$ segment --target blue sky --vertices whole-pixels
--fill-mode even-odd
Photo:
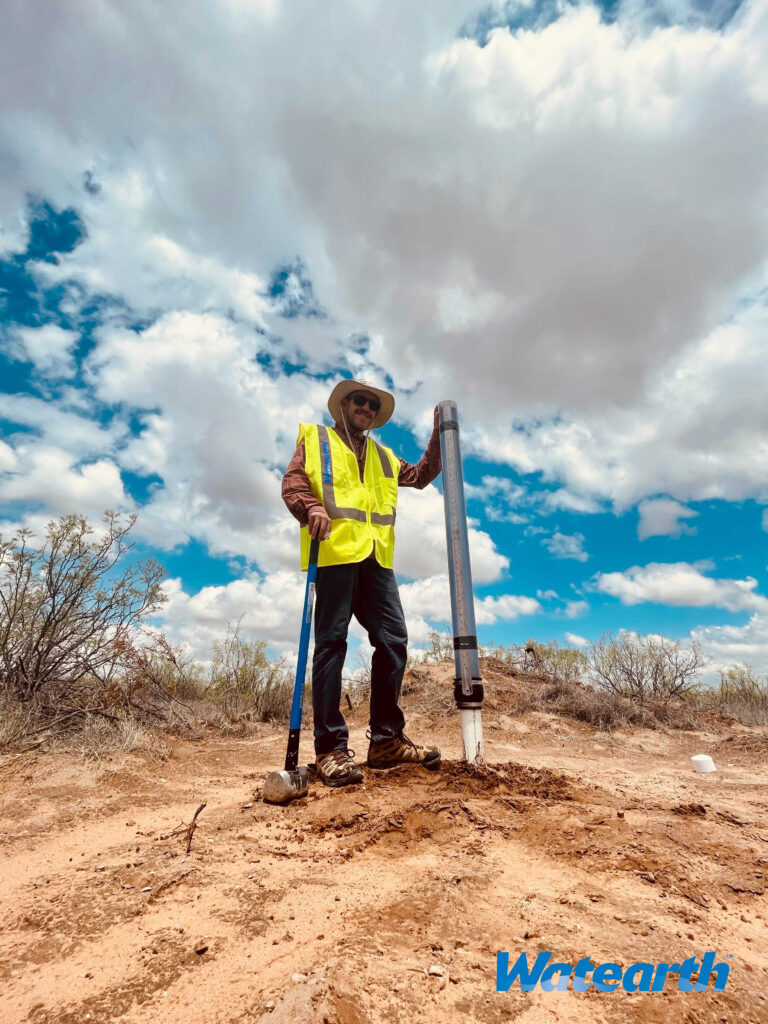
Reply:
[[[535,638],[579,645],[621,628],[699,641],[715,667],[742,660],[768,671],[768,414],[766,410],[768,218],[768,10],[766,3],[470,4],[341,3],[322,10],[302,1],[226,0],[151,7],[139,0],[82,11],[80,0],[65,0],[52,15],[15,0],[3,12],[0,136],[0,528],[3,534],[76,510],[97,522],[106,507],[138,512],[137,554],[154,554],[169,570],[162,628],[202,658],[231,622],[278,652],[294,652],[301,595],[296,529],[280,500],[280,476],[292,452],[298,421],[323,419],[328,392],[340,376],[361,376],[393,389],[398,409],[379,436],[410,462],[420,458],[437,400],[453,398],[461,416],[479,634],[486,643],[512,644]],[[442,500],[437,486],[401,495],[396,562],[413,647],[449,620]]]

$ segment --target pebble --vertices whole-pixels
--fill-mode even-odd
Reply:
[[[294,984],[303,984],[308,980],[307,975],[300,973],[296,972],[291,975],[291,982]]]
[[[430,965],[428,969],[428,974],[431,976],[440,977],[444,977],[446,973],[442,967],[438,965]]]

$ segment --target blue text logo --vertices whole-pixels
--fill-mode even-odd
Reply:
[[[699,965],[695,957],[690,957],[681,962],[651,964],[647,962],[634,963],[625,970],[614,961],[598,964],[589,957],[582,958],[575,965],[556,961],[549,964],[553,952],[540,952],[530,967],[526,952],[521,953],[510,969],[508,952],[497,952],[497,991],[507,991],[517,983],[522,991],[531,992],[539,985],[543,991],[566,991],[571,983],[574,991],[585,992],[592,988],[600,992],[612,992],[620,987],[629,992],[663,992],[669,976],[676,975],[677,989],[682,992],[705,991],[714,975],[714,991],[724,991],[728,979],[730,967],[725,962],[716,963],[716,952],[705,952]]]

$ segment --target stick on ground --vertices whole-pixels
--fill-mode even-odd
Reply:
[[[191,821],[186,827],[187,843],[185,855],[188,855],[190,851],[193,838],[196,827],[198,816],[206,806],[206,803],[202,803],[195,812]]]

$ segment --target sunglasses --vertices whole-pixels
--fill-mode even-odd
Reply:
[[[376,398],[371,398],[366,395],[359,393],[353,393],[350,397],[357,408],[362,408],[367,404],[370,409],[374,414],[379,412],[381,405],[380,401]]]

